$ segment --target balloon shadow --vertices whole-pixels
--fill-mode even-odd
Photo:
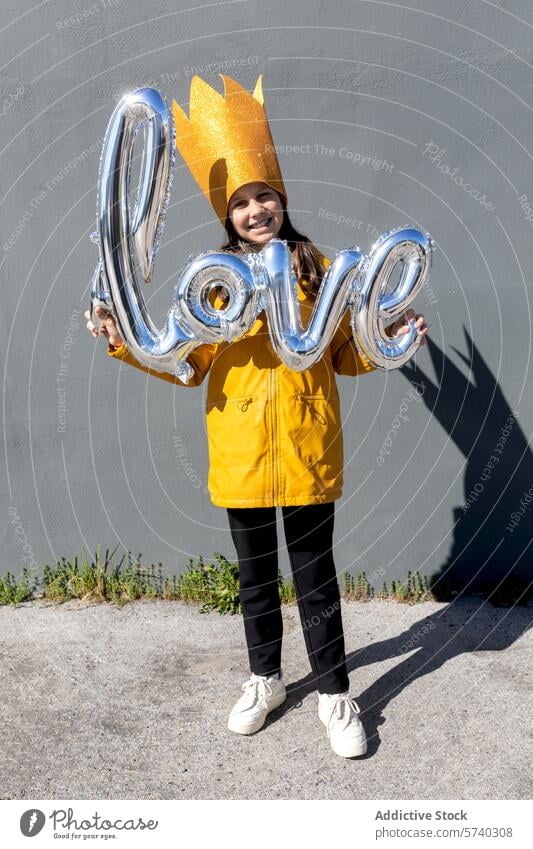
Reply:
[[[448,661],[467,653],[504,651],[533,626],[531,606],[495,609],[485,598],[460,598],[416,622],[398,636],[377,642],[349,654],[346,662],[349,672],[367,665],[398,658],[399,662],[382,675],[357,698],[362,711],[369,745],[368,756],[374,754],[380,746],[379,728],[385,721],[383,714],[385,707],[406,688],[422,677],[438,671]],[[473,680],[470,669],[464,674],[474,686],[479,686],[479,678]],[[490,698],[489,687],[484,692]],[[499,708],[495,704],[495,714]]]
[[[453,509],[453,542],[447,559],[431,577],[431,588],[437,600],[449,600],[459,593],[484,593],[495,603],[511,604],[519,598],[530,597],[533,578],[533,501],[533,455],[526,437],[498,382],[467,331],[464,327],[468,356],[453,348],[470,371],[467,377],[428,336],[427,343],[437,382],[433,382],[425,371],[411,361],[400,369],[407,379],[419,388],[418,395],[445,430],[465,457],[464,502]]]
[[[403,690],[422,677],[436,672],[448,661],[467,653],[503,651],[512,645],[533,626],[532,605],[496,608],[485,599],[472,597],[457,599],[413,623],[399,635],[373,643],[347,654],[346,663],[349,674],[369,665],[398,659],[397,663],[392,666],[364,691],[356,694],[368,740],[368,758],[375,754],[380,745],[379,728],[385,721],[384,710]],[[317,688],[311,674],[287,686],[287,701],[277,716],[298,707],[304,697]],[[465,674],[474,686],[479,686],[479,678],[474,680],[469,669]],[[385,608],[393,602],[382,602]],[[487,688],[487,698],[491,694]],[[500,706],[495,705],[495,713]]]

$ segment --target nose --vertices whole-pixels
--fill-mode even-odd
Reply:
[[[249,206],[249,213],[252,217],[253,216],[259,213],[263,210],[262,204],[255,200],[251,200]]]

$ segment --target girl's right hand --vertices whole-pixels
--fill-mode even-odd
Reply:
[[[97,329],[90,319],[90,310],[85,311],[84,317],[87,321],[87,328],[94,338],[98,338],[99,335],[104,335],[110,345],[114,347],[118,347],[122,344],[123,340],[117,328],[115,320],[111,314],[102,307],[97,306],[94,311],[97,318],[101,319],[100,327]]]

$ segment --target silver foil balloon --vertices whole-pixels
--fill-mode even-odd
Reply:
[[[244,256],[225,252],[205,252],[192,260],[181,273],[176,289],[175,310],[180,325],[194,338],[204,343],[224,341],[231,342],[245,333],[253,324],[261,307],[260,288],[257,284],[257,279],[260,272],[256,255],[252,254]],[[210,303],[210,295],[212,290],[220,286],[227,290],[230,299],[224,308],[219,310]]]
[[[99,261],[95,269],[91,283],[90,302],[90,317],[94,324],[98,321],[94,313],[95,308],[99,306],[114,314],[113,305],[111,297],[103,269],[102,261]],[[98,231],[94,231],[90,236],[91,241],[97,245],[100,243]]]
[[[273,238],[263,249],[259,255],[264,265],[263,297],[272,345],[280,359],[290,368],[297,371],[304,371],[320,359],[328,346],[339,323],[354,295],[360,271],[365,257],[357,248],[340,251],[326,271],[317,295],[310,320],[305,330],[302,325],[297,290],[297,282],[292,263],[292,257],[285,241]]]
[[[175,137],[172,117],[159,93],[152,88],[143,88],[127,95],[119,102],[110,120],[104,141],[98,183],[97,215],[98,231],[92,238],[98,243],[100,258],[91,287],[91,316],[97,305],[106,306],[115,317],[121,334],[133,354],[142,364],[155,369],[174,372],[187,383],[194,372],[184,358],[197,343],[181,330],[172,311],[168,313],[164,331],[160,334],[149,316],[141,289],[139,277],[147,283],[151,276],[154,257],[160,242],[171,185],[171,170],[175,153]],[[144,136],[143,155],[137,199],[132,213],[130,209],[130,176],[135,137],[142,125]]]
[[[195,347],[206,342],[231,341],[244,333],[253,323],[260,307],[260,289],[256,286],[257,258],[253,255],[242,257],[229,253],[207,252],[189,260],[179,277],[174,305],[168,312],[163,330],[159,331],[150,318],[142,292],[141,281],[149,283],[153,270],[154,257],[161,240],[172,181],[171,170],[174,162],[175,136],[173,119],[160,94],[155,89],[143,88],[125,96],[114,110],[106,133],[100,165],[98,200],[97,204],[98,230],[90,238],[99,245],[100,257],[91,285],[91,315],[97,305],[106,308],[114,315],[126,344],[138,361],[153,369],[171,372],[187,383],[194,372],[185,358]],[[130,173],[135,139],[142,126],[144,132],[142,161],[137,195],[133,212],[130,211]],[[222,286],[228,291],[229,301],[223,310],[217,310],[210,303],[209,296],[215,286]]]
[[[175,374],[186,384],[194,373],[186,358],[198,344],[235,340],[251,328],[260,310],[265,308],[272,345],[280,358],[288,367],[302,372],[321,358],[348,306],[352,309],[352,327],[359,351],[378,368],[390,369],[403,365],[416,351],[421,339],[414,330],[394,342],[383,334],[383,317],[395,318],[414,298],[428,277],[431,254],[431,239],[414,228],[404,228],[384,234],[373,247],[368,258],[356,247],[339,252],[329,267],[320,286],[308,326],[303,329],[291,253],[285,240],[273,239],[258,253],[235,254],[212,250],[190,258],[178,278],[174,302],[160,331],[150,319],[141,286],[151,280],[154,258],[161,241],[171,187],[175,148],[175,133],[172,115],[158,91],[145,87],[125,96],[115,108],[106,133],[100,164],[97,207],[98,230],[90,238],[98,244],[100,257],[91,284],[91,317],[97,304],[114,314],[121,334],[135,358],[149,368]],[[135,139],[142,128],[143,136],[142,162],[136,200],[130,211],[130,175]],[[220,311],[211,304],[210,296],[214,287],[223,286],[229,294],[229,302]],[[398,262],[402,263],[402,277],[393,292],[386,294],[383,290]]]
[[[305,330],[302,325],[295,276],[290,252],[285,241],[273,238],[258,255],[264,267],[264,278],[261,286],[272,346],[281,360],[291,369],[303,372],[323,356],[346,309],[351,308],[353,334],[359,351],[377,368],[387,370],[400,367],[411,358],[419,347],[422,338],[415,328],[393,340],[384,333],[384,319],[392,320],[402,313],[414,299],[426,281],[430,270],[433,244],[431,238],[416,228],[399,228],[382,235],[374,245],[368,258],[356,247],[338,252],[329,266],[317,294],[310,320]],[[402,274],[392,292],[383,292],[400,262]]]
[[[430,272],[433,248],[433,242],[430,236],[415,228],[406,227],[383,233],[372,247],[363,267],[355,303],[352,310],[352,330],[358,349],[375,367],[385,370],[401,367],[416,353],[422,338],[412,323],[409,331],[393,340],[384,333],[384,319],[393,320],[402,313],[418,294],[426,281]],[[396,272],[400,263],[401,273],[393,290],[387,293],[385,289]]]

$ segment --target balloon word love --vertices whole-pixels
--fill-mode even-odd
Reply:
[[[145,87],[125,96],[117,105],[106,132],[99,170],[97,209],[97,232],[90,237],[99,245],[99,260],[91,286],[91,314],[97,304],[111,311],[128,348],[140,363],[153,369],[170,372],[187,384],[194,372],[186,358],[198,344],[235,341],[251,328],[261,310],[265,310],[271,343],[279,358],[290,368],[299,371],[309,368],[324,354],[345,311],[350,307],[352,330],[359,352],[378,368],[387,370],[400,367],[415,354],[422,338],[412,324],[409,332],[393,340],[384,333],[384,323],[400,315],[418,294],[429,276],[433,249],[432,237],[410,226],[383,233],[367,256],[355,247],[339,251],[323,277],[307,328],[302,327],[295,274],[287,242],[274,238],[258,253],[236,254],[212,250],[190,258],[179,275],[174,300],[161,331],[154,325],[147,310],[140,282],[151,281],[155,256],[160,244],[170,195],[175,151],[175,132],[172,114],[157,90]],[[130,176],[135,136],[143,128],[143,157],[135,205],[130,211]],[[223,310],[213,306],[209,296],[214,288],[222,286],[230,296]]]

